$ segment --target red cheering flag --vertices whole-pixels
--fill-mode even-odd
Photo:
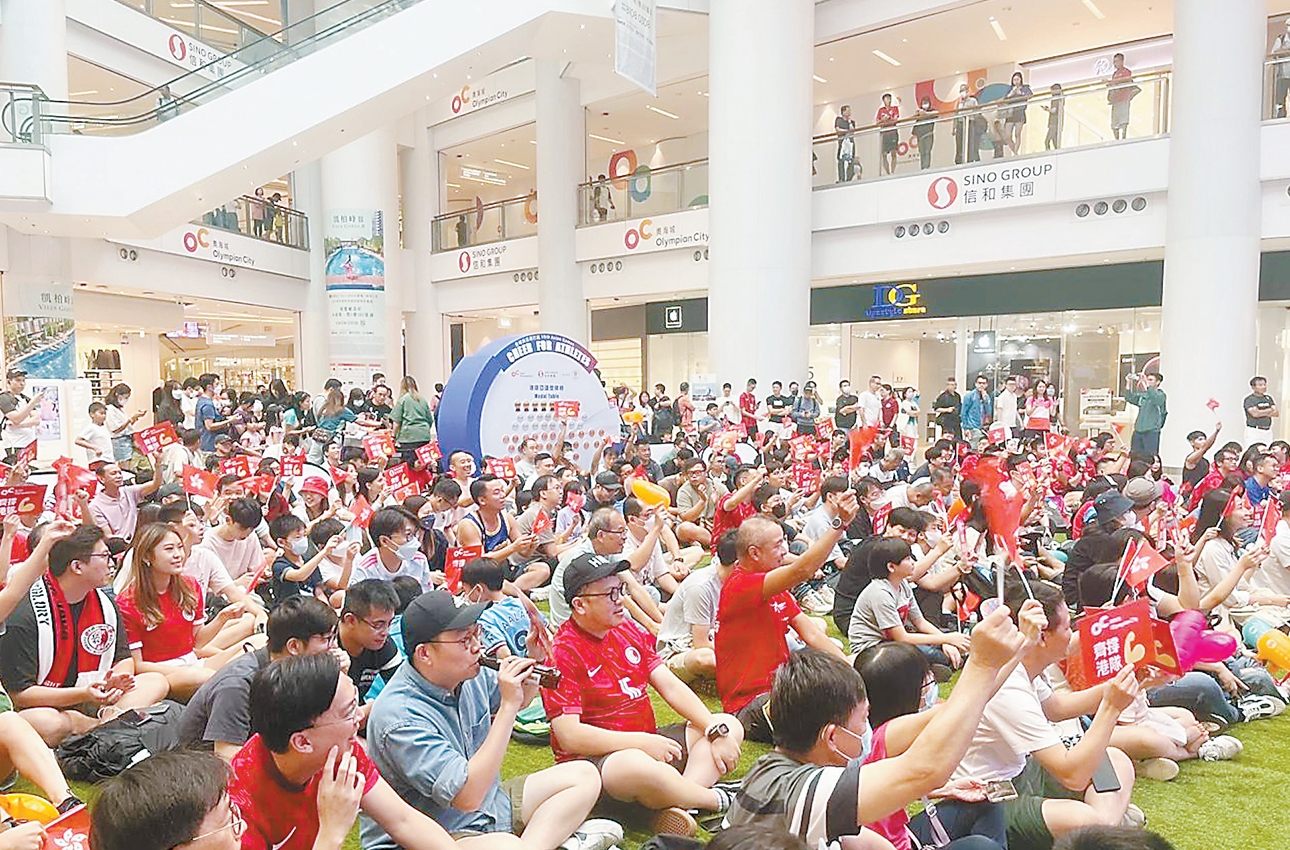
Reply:
[[[916,447],[916,437],[905,435],[900,436],[900,447],[906,456],[911,456],[914,454]]]
[[[550,515],[546,510],[539,507],[531,529],[532,534],[539,537],[553,529],[553,522]]]
[[[871,519],[871,523],[874,534],[880,536],[885,532],[890,514],[893,509],[893,505],[889,502],[885,503],[876,510]]]
[[[90,817],[88,808],[83,804],[73,808],[46,825],[42,846],[42,850],[86,850],[91,846],[90,837]]]
[[[520,593],[519,598],[525,609],[529,619],[530,629],[527,638],[527,656],[536,660],[540,663],[551,664],[553,649],[553,638],[549,628],[538,609],[526,594]]]
[[[1007,439],[1007,428],[1000,423],[994,423],[987,430],[987,439],[991,445],[995,445],[1005,443]]]
[[[1222,517],[1227,517],[1236,511],[1240,507],[1244,507],[1248,514],[1253,512],[1253,507],[1242,490],[1233,490],[1222,512]]]
[[[249,492],[253,493],[259,497],[263,497],[271,494],[276,486],[277,481],[274,476],[265,474],[247,477],[238,482]]]
[[[854,429],[848,433],[849,469],[855,470],[877,438],[879,428],[875,425],[867,425],[860,428]]]
[[[184,491],[190,495],[198,495],[207,498],[215,498],[219,476],[213,472],[208,472],[187,464],[181,471],[181,480]]]
[[[366,529],[374,515],[375,511],[371,505],[365,497],[359,496],[350,507],[354,517],[353,521],[353,525],[362,529]]]
[[[233,475],[240,479],[250,477],[253,471],[251,467],[251,461],[249,456],[245,455],[235,455],[225,459],[219,463],[218,470],[220,475]]]
[[[411,482],[411,472],[406,463],[402,463],[388,468],[381,473],[381,477],[387,490],[394,491],[408,486]]]
[[[1281,519],[1281,512],[1277,507],[1279,500],[1273,496],[1269,495],[1266,501],[1260,529],[1260,536],[1265,544],[1269,544],[1275,535]]]
[[[490,457],[486,459],[486,466],[488,473],[496,477],[508,480],[516,478],[516,472],[513,458],[504,458]]]
[[[1135,546],[1131,540],[1119,566],[1125,583],[1131,587],[1138,589],[1144,586],[1147,580],[1157,572],[1168,566],[1169,562],[1146,541],[1142,540]]]
[[[29,465],[36,460],[38,448],[37,440],[34,440],[16,454],[15,461],[15,465],[20,464],[25,464]]]
[[[818,439],[822,441],[830,440],[833,432],[833,424],[827,420],[822,420],[816,424],[816,434]]]
[[[79,509],[71,497],[79,490],[84,489],[89,497],[93,498],[98,482],[97,476],[89,470],[75,465],[70,458],[61,457],[52,464],[57,471],[54,508],[55,513],[66,518],[77,520],[82,519]]]
[[[1020,514],[1024,498],[1019,494],[1008,495],[1002,486],[1008,476],[1002,468],[999,457],[982,457],[968,476],[980,485],[980,496],[989,529],[1003,544],[1013,564],[1020,570],[1024,566],[1019,552],[1016,533],[1020,523]]]
[[[304,472],[305,454],[303,452],[296,454],[284,454],[281,458],[281,473],[284,478],[294,478],[303,476]]]
[[[395,443],[393,437],[389,432],[382,431],[368,434],[362,438],[362,446],[369,460],[377,461],[391,457],[396,453]]]
[[[482,557],[483,551],[482,546],[459,546],[448,549],[445,555],[445,582],[450,593],[455,593],[459,590],[462,572],[464,565],[475,558]]]
[[[1206,406],[1212,411],[1216,413],[1220,405],[1219,401],[1215,398],[1211,397],[1206,403]]]
[[[156,453],[166,446],[180,442],[172,422],[166,420],[159,424],[134,432],[133,437],[134,443],[142,454],[149,456]]]
[[[1059,433],[1050,431],[1045,436],[1045,445],[1049,452],[1058,453],[1064,453],[1070,439]]]
[[[437,465],[442,455],[437,441],[431,441],[417,448],[415,452],[415,457],[417,461],[421,463],[424,468],[437,470]]]

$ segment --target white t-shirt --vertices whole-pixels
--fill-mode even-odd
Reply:
[[[1197,581],[1203,594],[1208,592],[1218,585],[1236,567],[1239,557],[1231,543],[1221,537],[1210,542],[1202,548],[1195,567]],[[1249,604],[1250,592],[1249,580],[1243,576],[1229,595],[1216,606],[1215,610],[1221,613],[1232,607],[1241,607]]]
[[[882,415],[881,402],[877,395],[866,389],[858,395],[857,424],[862,427],[868,425],[881,425]]]
[[[105,425],[96,425],[92,423],[79,435],[80,439],[90,443],[94,446],[94,450],[87,450],[88,461],[93,462],[101,459],[111,461],[113,457],[111,435]]]
[[[1281,519],[1278,523],[1275,535],[1270,543],[1268,555],[1258,569],[1249,578],[1250,586],[1255,589],[1266,590],[1277,594],[1290,595],[1290,528],[1285,521]]]
[[[1014,429],[1019,427],[1018,412],[1018,396],[1004,389],[995,399],[995,421],[1005,427]]]
[[[1019,664],[987,704],[968,750],[954,772],[953,780],[973,779],[983,782],[1014,779],[1023,770],[1028,754],[1062,743],[1057,732],[1043,713],[1042,704],[1053,692],[1042,674],[1031,681],[1023,665]]]
[[[690,573],[681,583],[666,608],[658,636],[659,644],[691,637],[693,625],[704,626],[714,632],[717,625],[717,612],[722,585],[716,568],[710,566]]]
[[[196,429],[197,396],[184,392],[180,401],[180,408],[183,418],[182,428],[186,429]]]
[[[410,576],[416,579],[424,589],[429,590],[434,586],[431,580],[429,564],[423,553],[418,552],[412,560],[401,561],[397,570],[391,572],[380,562],[378,550],[373,549],[356,562],[351,572],[350,585],[366,579],[378,579],[388,581],[400,576]]]
[[[668,564],[663,553],[661,541],[655,540],[654,549],[649,559],[640,570],[632,570],[636,577],[643,585],[653,585],[659,576],[669,572]],[[635,552],[642,544],[636,540],[630,531],[625,535],[623,549],[621,557],[626,558]]]

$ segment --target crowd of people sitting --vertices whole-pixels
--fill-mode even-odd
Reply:
[[[649,419],[629,415],[584,468],[562,436],[548,446],[527,435],[504,466],[434,442],[437,395],[422,396],[414,379],[344,392],[334,379],[315,400],[280,384],[238,395],[207,374],[185,386],[170,382],[154,396],[154,421],[173,423],[177,440],[145,457],[133,440],[128,386],[115,389],[79,442],[91,456],[86,476],[64,463],[48,504],[16,509],[2,520],[0,772],[14,769],[66,814],[81,805],[60,768],[67,754],[126,722],[175,713],[166,742],[103,784],[90,821],[95,850],[251,849],[339,850],[359,820],[362,847],[608,850],[622,841],[624,818],[679,841],[707,828],[718,847],[1164,848],[1130,798],[1136,781],[1174,779],[1183,761],[1239,758],[1241,724],[1280,714],[1288,696],[1253,652],[1262,634],[1290,624],[1290,490],[1279,492],[1288,444],[1217,446],[1219,429],[1196,433],[1181,485],[1163,473],[1159,457],[1132,455],[1112,432],[1086,438],[1005,426],[948,432],[913,455],[910,436],[883,424],[882,380],[826,410],[810,381],[799,396],[742,394],[716,403],[721,427],[702,429],[685,386],[675,402],[658,386]],[[1238,640],[1230,657],[1171,671],[1132,663],[1096,672],[1081,664],[1077,619],[1140,598],[1161,621],[1199,610],[1212,630]],[[3,411],[8,487],[32,480],[24,373],[12,369]],[[514,739],[551,748],[552,766],[502,781],[502,764]],[[43,827],[10,820],[0,850],[35,850]],[[1129,579],[1126,552],[1156,551],[1164,565],[1140,582]],[[748,741],[771,746],[741,778],[732,777]],[[680,722],[660,726],[662,703]]]

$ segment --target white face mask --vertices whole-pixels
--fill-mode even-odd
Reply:
[[[294,554],[298,556],[302,556],[306,553],[308,546],[308,538],[302,537],[294,540],[291,545],[291,549]]]
[[[420,550],[420,543],[414,537],[400,545],[397,549],[396,555],[403,561],[409,561],[413,560]]]
[[[937,682],[933,681],[924,688],[921,699],[920,706],[920,711],[925,711],[930,709],[939,701],[939,690]]]
[[[1131,510],[1123,515],[1122,521],[1125,528],[1137,530],[1145,530],[1138,518],[1137,513]]]
[[[183,390],[172,390],[172,398],[176,400],[181,400],[184,396]]]

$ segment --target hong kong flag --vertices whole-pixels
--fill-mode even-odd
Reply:
[[[187,464],[181,471],[181,480],[184,491],[190,495],[197,495],[213,499],[216,494],[218,480],[219,476],[213,472],[208,472]]]

